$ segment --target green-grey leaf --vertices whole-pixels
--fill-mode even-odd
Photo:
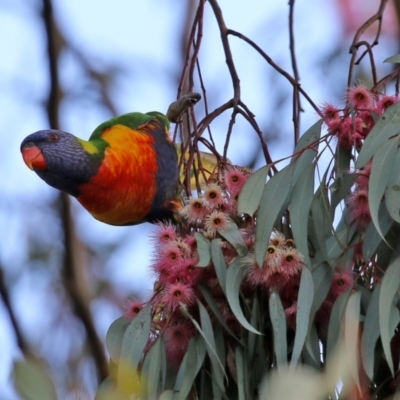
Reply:
[[[29,359],[21,361],[14,361],[13,374],[14,385],[23,400],[57,400],[57,397],[54,385],[50,376],[44,367],[44,365],[37,360]]]
[[[338,204],[344,200],[351,192],[351,188],[354,184],[356,178],[356,174],[342,174],[329,188],[331,192],[331,213],[332,211],[331,217],[334,218],[334,212]]]
[[[244,315],[240,304],[239,297],[239,292],[241,283],[243,279],[247,272],[247,268],[243,264],[243,258],[238,257],[230,264],[227,270],[226,283],[226,293],[227,299],[232,311],[236,317],[243,327],[252,332],[258,334],[262,334],[249,324]]]
[[[122,342],[123,336],[127,328],[130,323],[126,318],[120,317],[111,324],[107,332],[105,342],[106,340],[106,346],[110,355],[111,359],[116,363],[118,363],[121,352]]]
[[[193,386],[194,381],[196,376],[197,354],[196,345],[196,341],[195,337],[192,337],[187,350],[182,361],[175,381],[174,390],[178,392],[173,396],[174,400],[185,400]],[[151,382],[148,383],[151,384]]]
[[[394,370],[390,344],[391,339],[393,336],[394,332],[390,330],[390,323],[393,300],[397,290],[399,289],[400,281],[400,257],[395,257],[386,271],[382,281],[382,285],[379,298],[379,325],[382,344],[387,362],[392,373],[394,376]]]
[[[244,256],[248,253],[248,249],[245,243],[244,242],[242,235],[237,226],[234,222],[231,222],[230,227],[229,229],[217,232],[233,246],[240,256]]]
[[[388,108],[386,111],[377,121],[365,140],[356,163],[356,168],[360,169],[375,155],[380,147],[387,142],[389,138],[400,133],[400,103],[396,103]]]
[[[211,361],[212,368],[216,382],[220,388],[224,388],[223,381],[225,371],[224,367],[223,362],[218,356],[213,329],[209,315],[206,309],[199,300],[197,302],[200,313],[200,318],[202,331],[206,340],[207,347],[207,351]]]
[[[226,322],[220,310],[219,309],[215,299],[211,293],[210,292],[207,286],[201,283],[200,282],[199,287],[201,292],[205,300],[217,319],[221,325],[230,335],[232,337],[239,341],[239,340],[232,331],[226,323]]]
[[[328,262],[332,262],[332,260],[335,260],[347,250],[349,245],[357,230],[356,224],[352,224],[351,226],[346,225],[342,227],[338,225],[338,229],[326,242],[326,247],[328,258]]]
[[[142,357],[144,348],[145,348],[148,342],[150,333],[151,315],[151,305],[149,302],[136,316],[130,323],[125,332],[122,339],[121,356],[132,363],[133,367],[137,368]]]
[[[393,166],[399,141],[396,139],[391,139],[384,144],[378,151],[373,159],[369,182],[368,199],[371,217],[374,224],[380,236],[384,240],[384,236],[381,230],[378,215],[379,207],[390,175],[392,171]]]
[[[249,397],[245,394],[247,394],[246,385],[246,375],[247,368],[245,367],[245,363],[246,361],[242,347],[239,344],[236,348],[235,353],[236,368],[237,374],[238,396],[238,400],[245,400]]]
[[[294,153],[296,153],[303,149],[304,149],[317,142],[320,137],[323,120],[322,122],[322,119],[318,121],[307,130],[300,138],[295,148]],[[318,144],[314,145],[316,146],[312,146],[316,153],[318,148]],[[293,162],[293,160],[296,156],[295,155],[292,159]]]
[[[310,315],[312,320],[314,316],[319,309],[326,298],[329,292],[331,284],[334,271],[326,261],[320,264],[313,270],[314,294],[313,302]]]
[[[387,58],[382,62],[386,63],[400,63],[400,54],[398,54]]]
[[[303,349],[302,355],[304,359],[305,364],[308,364],[312,366],[317,369],[320,369],[321,364],[320,357],[320,343],[317,331],[315,324],[311,324],[310,331],[306,338],[305,346]]]
[[[270,168],[270,165],[266,165],[253,173],[247,180],[240,193],[238,199],[238,215],[247,214],[253,216],[258,208],[263,192],[268,172]]]
[[[261,266],[263,264],[265,255],[268,247],[269,241],[273,227],[277,219],[283,211],[282,208],[285,204],[291,191],[293,174],[294,164],[290,164],[272,177],[265,186],[260,205],[257,217],[255,248],[255,253],[257,264]]]
[[[213,333],[212,326],[210,330],[211,322],[207,312],[202,304],[198,301],[197,303],[199,307],[201,321],[204,325],[207,333],[205,333],[198,323],[188,312],[186,308],[182,304],[181,310],[182,314],[183,314],[189,318],[206,343],[206,349],[211,361],[212,369],[212,375],[218,388],[222,388],[220,389],[223,390],[223,374],[225,374],[224,368],[221,362],[218,357],[215,346],[215,342]]]
[[[373,222],[371,221],[365,233],[363,242],[362,247],[363,256],[365,260],[369,260],[375,253],[382,240]],[[378,213],[378,217],[380,224],[381,229],[381,233],[385,236],[393,224],[393,221],[390,216],[388,212],[385,203],[381,202]]]
[[[199,232],[195,232],[194,236],[195,236],[197,244],[197,250],[199,257],[199,261],[196,266],[201,267],[206,267],[210,264],[211,258],[210,246],[210,241],[206,238],[200,233]]]
[[[151,400],[157,400],[158,396],[160,381],[161,370],[162,362],[162,339],[159,337],[152,346],[146,356],[145,363],[148,358],[148,370],[146,367],[146,375],[145,377],[147,381],[147,395],[146,399]]]
[[[199,335],[196,339],[197,360],[196,371],[196,376],[200,370],[200,369],[203,364],[205,358],[206,352],[206,344],[202,337],[200,336]]]
[[[222,330],[221,326],[217,325],[214,328],[213,326],[215,342],[215,347],[218,358],[220,360],[225,372],[226,362],[226,350],[224,334]]]
[[[295,243],[297,248],[304,257],[305,266],[311,267],[310,263],[307,236],[305,233],[307,230],[310,208],[313,200],[314,182],[314,171],[315,165],[313,164],[308,167],[300,177],[293,189],[290,206],[290,218],[292,226],[292,231]]]
[[[296,327],[295,339],[290,366],[291,368],[295,368],[297,364],[301,354],[306,338],[309,328],[311,307],[313,302],[314,290],[314,286],[312,274],[308,268],[304,267],[302,272],[299,291],[297,304]]]
[[[359,352],[358,345],[358,337],[360,313],[360,306],[361,292],[354,292],[349,298],[346,306],[345,315],[345,323],[344,327],[345,331],[344,333],[346,340],[345,339],[346,352],[352,357],[349,359],[357,360]],[[354,381],[358,387],[360,387],[358,365],[351,363],[349,367]]]
[[[269,308],[271,321],[273,329],[273,342],[275,355],[278,368],[285,366],[287,363],[287,351],[286,328],[286,318],[284,310],[279,295],[275,289],[273,289],[270,294],[269,301]]]
[[[381,283],[376,283],[366,314],[364,322],[364,327],[361,342],[361,346],[362,350],[361,353],[363,365],[368,377],[373,381],[374,369],[374,365],[375,349],[376,343],[379,337],[379,329],[376,327],[379,326],[379,302]]]
[[[174,395],[174,391],[170,389],[165,391],[160,395],[160,396],[159,400],[173,400]]]
[[[388,180],[387,185],[385,192],[385,201],[387,209],[390,215],[394,221],[400,223],[400,151],[397,151],[396,158],[394,162],[393,168],[390,175]]]
[[[259,305],[257,297],[254,297],[252,307],[250,323],[252,326],[256,326],[258,320],[261,326],[263,322],[262,320],[260,315],[259,317]],[[258,337],[259,336],[251,332],[249,332],[248,336],[247,347],[246,352],[248,359],[252,359],[254,354],[255,350],[256,341]]]
[[[342,326],[343,318],[345,311],[348,299],[351,295],[352,289],[350,288],[339,296],[335,302],[332,309],[330,318],[329,322],[327,344],[327,358],[331,355],[337,341]]]
[[[211,257],[219,283],[225,294],[226,278],[227,266],[225,260],[220,244],[221,244],[221,239],[214,239],[211,243]]]

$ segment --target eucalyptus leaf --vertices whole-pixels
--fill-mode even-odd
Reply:
[[[397,152],[393,167],[388,180],[384,196],[386,205],[388,212],[394,221],[400,223],[400,151]]]
[[[346,199],[346,197],[351,193],[351,188],[354,184],[356,178],[356,174],[349,174],[347,173],[338,178],[329,188],[331,193],[331,218],[335,217],[334,216],[334,212],[337,206],[341,202]]]
[[[107,332],[105,342],[106,340],[106,346],[112,360],[117,364],[121,354],[122,342],[123,336],[126,330],[130,323],[126,318],[120,317],[111,324]]]
[[[384,241],[385,239],[380,227],[380,223],[378,213],[381,201],[392,170],[395,159],[399,141],[396,139],[391,139],[384,144],[377,152],[373,159],[369,182],[368,199],[369,207],[372,220],[379,234]]]
[[[248,249],[245,243],[244,242],[242,235],[237,226],[234,222],[231,222],[229,229],[217,232],[233,246],[239,255],[240,256],[244,256],[248,253]]]
[[[198,285],[203,296],[209,307],[221,325],[229,334],[232,337],[239,341],[239,340],[232,331],[227,324],[217,304],[215,299],[211,293],[210,292],[207,286],[201,283]]]
[[[209,315],[206,309],[199,300],[197,302],[200,313],[200,318],[203,336],[206,340],[207,347],[207,352],[209,356],[211,361],[212,371],[212,375],[218,388],[223,392],[224,385],[223,381],[225,373],[225,369],[224,366],[225,360],[221,360],[219,357],[219,349],[217,349],[214,332]]]
[[[201,329],[202,327],[201,333],[206,342],[208,355],[209,355],[213,368],[215,371],[218,378],[217,382],[220,387],[223,388],[223,375],[225,374],[224,363],[224,359],[222,362],[219,358],[217,353],[215,340],[214,333],[210,318],[208,313],[206,309],[199,300],[197,302],[200,313]]]
[[[269,309],[271,321],[273,329],[273,339],[274,351],[278,368],[281,368],[287,364],[287,346],[286,331],[287,327],[286,322],[286,318],[282,303],[279,296],[278,292],[274,289],[272,289],[269,299]]]
[[[159,400],[173,400],[174,395],[174,391],[170,389],[165,391],[160,395]]]
[[[307,229],[309,213],[313,199],[314,185],[314,174],[315,164],[313,164],[303,172],[293,189],[290,206],[290,213],[293,237],[297,248],[304,257],[305,265],[311,268],[311,263],[310,263],[307,237],[304,233]]]
[[[306,148],[312,147],[312,148],[317,154],[318,146],[318,141],[320,137],[321,133],[322,125],[323,122],[321,118],[305,132],[300,138],[295,148],[294,152],[295,154],[302,150]],[[295,155],[292,159],[292,163],[296,157]]]
[[[326,261],[320,264],[313,270],[314,294],[313,302],[310,314],[312,320],[326,298],[329,292],[332,281],[334,270]]]
[[[350,360],[358,360],[359,348],[358,343],[359,331],[360,309],[361,292],[356,292],[351,294],[349,298],[346,306],[345,315],[345,323],[344,332],[346,353]],[[360,387],[359,372],[357,363],[349,362],[349,367],[354,381],[357,386]]]
[[[175,381],[174,390],[177,391],[172,399],[176,400],[185,400],[189,394],[194,382],[196,375],[197,355],[196,342],[196,338],[192,337],[189,343],[188,348],[183,358]]]
[[[235,350],[235,356],[237,376],[238,394],[238,400],[247,400],[248,398],[246,387],[247,387],[246,376],[247,367],[245,365],[246,361],[243,349],[239,344]]]
[[[252,327],[246,319],[241,308],[239,297],[239,292],[241,283],[247,272],[247,268],[243,264],[243,258],[238,257],[230,264],[227,271],[226,282],[226,293],[227,299],[233,313],[243,327],[252,332],[258,334],[262,334]]]
[[[151,319],[151,305],[149,302],[135,317],[130,323],[124,333],[122,341],[121,354],[128,361],[130,361],[133,367],[137,368],[140,362],[145,348],[149,340]]]
[[[381,285],[380,283],[376,283],[369,303],[364,322],[364,327],[361,342],[361,355],[364,368],[367,375],[371,381],[373,380],[375,356],[375,346],[380,334],[377,328],[379,325],[379,301]]]
[[[209,319],[207,312],[200,302],[198,302],[201,318],[203,317],[202,323],[204,325],[206,332],[204,332],[202,328],[198,323],[188,312],[182,305],[181,312],[189,318],[206,343],[206,349],[211,361],[212,369],[212,375],[215,379],[217,387],[223,389],[223,375],[225,372],[222,364],[218,357],[216,350],[214,336],[212,331],[211,322]]]
[[[392,375],[394,375],[394,369],[392,355],[391,353],[390,342],[395,332],[390,329],[390,321],[393,313],[392,306],[393,300],[397,291],[398,291],[400,284],[400,257],[396,256],[391,262],[383,278],[379,298],[379,326],[382,344],[385,356]]]
[[[306,338],[305,346],[303,349],[302,355],[305,363],[310,365],[319,370],[321,366],[320,351],[320,343],[317,331],[315,324],[311,324],[310,328],[309,333]]]
[[[292,186],[293,172],[295,164],[290,164],[273,176],[266,184],[261,200],[259,210],[257,216],[255,247],[255,254],[257,263],[260,267],[263,263],[268,246],[273,227],[277,219],[283,211],[282,209],[288,199]]]
[[[338,339],[341,330],[346,308],[347,302],[351,294],[352,290],[351,288],[341,294],[336,300],[334,304],[332,309],[328,327],[327,350],[327,356],[328,360],[332,354]]]
[[[19,361],[15,361],[13,367],[13,373],[14,386],[17,391],[23,400],[34,400],[38,399],[43,400],[57,400],[57,396],[54,385],[47,369],[39,360],[29,359]]]
[[[251,216],[257,211],[263,192],[266,181],[267,175],[271,165],[266,165],[258,170],[251,174],[244,185],[239,195],[238,200],[238,215],[247,214]]]
[[[196,369],[196,375],[198,374],[202,365],[203,365],[206,353],[206,344],[202,337],[197,335],[196,340],[197,362]]]
[[[195,236],[197,244],[197,250],[199,257],[199,261],[196,266],[199,267],[206,267],[210,264],[211,258],[211,246],[210,241],[206,238],[200,233],[199,232],[195,232],[194,236]]]
[[[258,335],[252,332],[248,332],[247,349],[247,354],[250,360],[253,359],[254,354],[256,342]],[[251,326],[256,326],[258,320],[260,323],[260,325],[261,325],[263,321],[260,321],[259,308],[259,303],[257,299],[257,297],[255,297],[253,301],[252,307],[251,318],[250,322]]]
[[[310,318],[310,314],[313,301],[314,291],[314,286],[312,274],[308,268],[304,267],[302,272],[299,291],[297,304],[296,327],[295,339],[290,366],[292,368],[296,367],[298,362],[309,330]]]
[[[381,237],[376,229],[375,224],[371,221],[365,233],[363,242],[362,247],[363,256],[365,260],[369,260],[375,253],[379,245],[382,241]],[[378,213],[378,218],[380,222],[381,232],[384,237],[393,225],[393,221],[390,216],[384,202],[381,202]]]
[[[147,382],[147,395],[146,399],[151,400],[157,400],[159,392],[161,380],[162,356],[162,346],[163,340],[159,337],[153,344],[148,353],[146,354],[145,363],[148,362],[148,368],[146,368],[146,373],[145,378]]]
[[[382,62],[386,63],[400,63],[400,54],[398,54],[387,58]]]
[[[378,149],[388,141],[388,139],[400,133],[400,103],[396,103],[388,108],[384,114],[378,119],[366,138],[361,149],[360,153],[356,162],[356,168],[359,169],[365,166],[366,163],[377,153]]]
[[[227,267],[223,253],[221,247],[221,239],[214,239],[211,243],[211,257],[219,283],[225,294],[225,292]]]
[[[357,227],[356,224],[349,225],[351,226],[345,225],[342,227],[338,227],[338,230],[334,232],[334,234],[326,241],[326,245],[328,260],[336,260],[340,255],[344,254],[351,242],[357,231]]]

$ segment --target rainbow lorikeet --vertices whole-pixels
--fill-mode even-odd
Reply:
[[[166,219],[174,220],[182,204],[176,200],[178,180],[178,157],[176,148],[169,138],[169,130],[170,118],[158,112],[141,113],[133,112],[110,119],[97,127],[87,142],[69,133],[58,130],[41,130],[26,137],[21,144],[21,151],[26,165],[37,173],[48,185],[74,196],[97,220],[113,225],[132,225]]]

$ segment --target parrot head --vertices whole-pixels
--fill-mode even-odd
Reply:
[[[59,190],[66,192],[75,197],[79,195],[79,186],[84,183],[89,181],[91,177],[95,174],[101,161],[99,156],[89,157],[80,140],[72,134],[58,130],[42,130],[31,134],[24,139],[20,147],[24,162],[30,169],[34,171],[49,185]]]

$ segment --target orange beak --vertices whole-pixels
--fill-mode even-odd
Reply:
[[[25,164],[32,170],[43,170],[47,169],[47,164],[42,152],[38,147],[34,146],[27,146],[22,149],[22,154]]]

